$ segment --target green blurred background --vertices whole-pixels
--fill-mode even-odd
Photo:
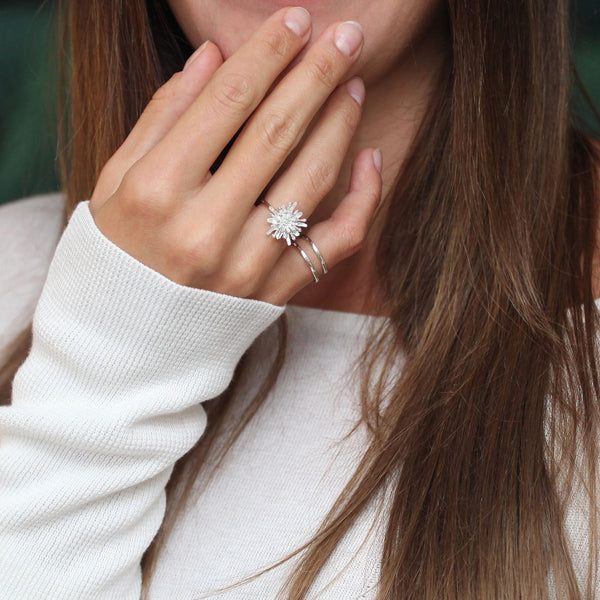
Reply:
[[[29,0],[0,0],[0,204],[18,198],[59,189],[56,167],[56,76],[57,68],[56,49],[57,45],[53,16],[54,3]],[[574,0],[573,11],[575,58],[578,71],[596,106],[600,106],[600,0]],[[600,123],[596,122],[591,111],[578,101],[579,113],[587,129],[600,135]]]

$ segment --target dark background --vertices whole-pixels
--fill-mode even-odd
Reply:
[[[57,43],[53,17],[53,3],[27,0],[0,0],[0,203],[39,193],[59,190],[56,168],[56,103]],[[573,0],[575,62],[581,77],[596,106],[600,106],[600,0]],[[578,102],[579,112],[588,130],[600,135],[600,125],[583,103]]]

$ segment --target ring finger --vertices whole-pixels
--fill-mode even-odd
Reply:
[[[308,234],[326,260],[328,271],[335,267],[339,262],[355,253],[364,243],[381,204],[382,183],[381,176],[381,163],[376,164],[375,155],[372,149],[365,149],[358,154],[353,163],[351,179],[348,193],[341,201],[329,218],[311,227]],[[277,263],[263,282],[251,297],[279,305],[284,303],[313,280],[313,275],[309,267],[297,249],[283,244],[285,250]],[[309,244],[304,239],[302,246],[316,270],[321,276],[321,265],[312,252]]]
[[[360,78],[354,78],[345,84],[339,87],[326,103],[321,117],[294,161],[268,191],[265,200],[276,209],[291,202],[298,202],[298,208],[306,219],[310,216],[326,194],[331,191],[338,178],[340,170],[351,140],[360,121],[361,109],[365,94],[364,84]],[[228,261],[232,266],[241,265],[248,261],[258,262],[269,272],[287,246],[284,240],[274,238],[266,233],[269,228],[267,221],[269,214],[266,205],[259,204],[251,212]]]

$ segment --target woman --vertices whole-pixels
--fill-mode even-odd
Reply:
[[[598,419],[596,244],[599,153],[571,120],[567,1],[354,0],[346,3],[306,2],[307,10],[274,2],[175,0],[163,3],[88,1],[67,6],[71,61],[71,128],[65,172],[68,224],[59,242],[35,313],[31,351],[25,331],[3,371],[13,403],[1,411],[0,581],[7,598],[200,598],[217,594],[232,598],[327,598],[422,599],[596,597],[598,561],[597,473]]]

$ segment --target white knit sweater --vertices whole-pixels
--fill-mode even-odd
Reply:
[[[250,347],[248,368],[235,398],[234,415],[240,414],[265,375],[275,351],[278,319],[285,310],[289,325],[288,354],[277,384],[204,491],[183,515],[160,558],[150,596],[154,600],[197,600],[277,562],[312,536],[349,479],[368,440],[364,427],[346,437],[361,414],[351,368],[370,329],[384,318],[293,306],[284,307],[181,286],[148,268],[115,246],[96,228],[86,203],[79,204],[55,250],[61,232],[62,203],[59,195],[32,198],[0,207],[0,351],[35,312],[33,346],[14,380],[12,406],[0,408],[0,600],[57,599],[138,599],[140,595],[140,559],[162,522],[165,506],[164,489],[175,461],[191,448],[203,433],[207,419],[202,405],[227,388],[240,357]],[[332,581],[319,597],[332,600],[374,598],[385,519],[377,516],[378,501],[378,497],[343,539],[313,586],[310,598]],[[213,597],[231,600],[274,599],[298,557],[247,584]],[[569,514],[569,532],[583,567],[587,533],[583,507],[574,502]]]

